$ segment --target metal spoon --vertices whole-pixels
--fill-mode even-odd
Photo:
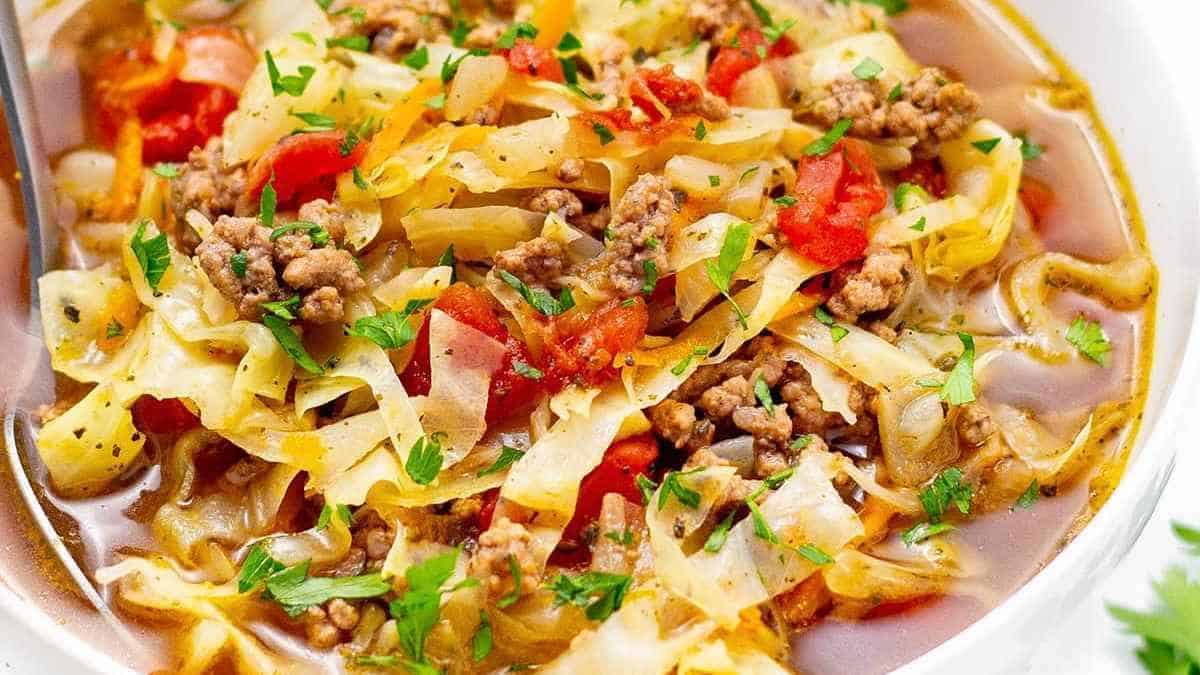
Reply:
[[[13,2],[0,2],[0,85],[9,134],[19,173],[29,249],[29,273],[32,280],[54,267],[58,228],[50,166],[38,125],[32,88]],[[12,398],[4,415],[4,445],[12,475],[29,513],[59,560],[84,597],[128,644],[136,645],[132,636],[103,600],[93,583],[66,545],[47,515],[30,478],[31,469],[40,465],[33,435],[34,425],[27,410],[32,407]],[[38,288],[36,283],[30,283],[31,303],[30,326],[37,327]]]

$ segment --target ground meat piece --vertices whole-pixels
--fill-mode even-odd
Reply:
[[[531,286],[549,287],[563,272],[565,253],[560,244],[544,237],[539,237],[524,242],[513,248],[497,253],[494,261],[496,269],[507,271]]]
[[[352,254],[344,249],[320,248],[288,263],[282,274],[283,280],[294,289],[316,289],[330,285],[345,294],[353,293],[362,289],[365,285]]]
[[[938,68],[925,68],[912,80],[901,85],[898,98],[893,95],[893,90],[880,79],[862,80],[847,74],[831,85],[829,95],[812,105],[812,116],[827,126],[831,126],[841,119],[853,119],[851,134],[866,138],[917,138],[917,143],[913,150],[918,157],[934,157],[940,143],[958,137],[980,117],[981,98],[960,82],[950,82],[945,74]]]
[[[246,171],[243,167],[225,168],[222,151],[223,143],[221,137],[214,137],[202,148],[196,148],[191,151],[187,162],[179,167],[179,175],[169,182],[169,204],[178,227],[180,248],[190,253],[199,242],[199,238],[184,222],[188,211],[195,209],[212,222],[222,215],[248,215],[251,209],[245,199],[246,187]]]
[[[780,398],[787,403],[793,417],[794,434],[809,433],[821,435],[831,430],[847,426],[848,422],[838,413],[824,411],[821,400],[811,383],[811,378],[806,370],[798,364],[790,364],[787,370],[786,381],[780,388]],[[856,383],[851,386],[849,401],[850,408],[859,418],[863,417],[867,407],[867,395],[862,386]]]
[[[555,176],[562,182],[569,183],[577,181],[582,178],[585,167],[585,163],[582,159],[574,158],[563,161],[555,170]]]
[[[792,448],[792,442],[780,449],[759,445],[755,446],[755,454],[754,475],[763,478],[776,474],[796,465],[801,451],[807,451],[811,449],[821,451],[828,451],[828,445],[819,435],[807,434],[803,442],[797,445],[802,445],[800,449]]]
[[[731,27],[737,25],[755,27],[759,23],[749,3],[744,0],[694,0],[688,4],[687,18],[693,33],[707,40],[712,40]]]
[[[532,550],[532,536],[524,526],[502,516],[478,537],[479,548],[470,564],[470,575],[482,579],[490,598],[500,598],[512,593],[514,586],[509,559],[514,560],[521,573],[521,595],[535,591],[540,583],[540,572]]]
[[[380,56],[395,57],[412,48],[421,40],[432,41],[448,32],[451,26],[452,12],[449,0],[339,0],[329,9],[334,21],[335,34],[339,37],[366,34],[371,40],[371,52]],[[340,12],[349,8],[361,9],[360,20],[355,22],[355,12]]]
[[[613,37],[603,47],[596,65],[595,87],[599,91],[610,96],[615,96],[619,95],[623,86],[624,77],[622,65],[630,53],[629,43],[621,39]]]
[[[735,508],[741,505],[748,496],[761,484],[757,481],[747,480],[735,474],[724,494],[716,501],[712,511],[712,519],[717,520],[725,516],[730,508]],[[730,462],[718,456],[705,447],[696,451],[688,458],[683,467],[683,471],[721,466],[731,466]]]
[[[670,399],[667,399],[651,408],[649,417],[654,431],[661,437],[672,443],[676,448],[682,448],[686,446],[692,437],[697,421],[695,408],[691,405]]]
[[[473,48],[492,49],[497,41],[504,33],[508,27],[505,23],[498,21],[485,21],[471,30],[465,37],[464,46],[468,48]]]
[[[556,213],[566,221],[583,213],[583,205],[579,197],[569,190],[557,188],[536,189],[526,202],[526,207],[532,211],[544,213]]]
[[[282,299],[284,294],[277,279],[273,259],[273,246],[269,239],[270,231],[258,225],[257,219],[221,216],[215,224],[213,237],[202,242],[195,250],[202,268],[215,288],[237,308],[239,316],[245,319],[256,320],[260,317],[262,303]],[[232,263],[233,256],[240,253],[245,255],[245,274],[240,277],[234,271]]]
[[[306,639],[311,646],[320,649],[328,649],[339,643],[341,639],[340,631],[330,620],[324,609],[315,606],[307,608],[301,618],[305,629]]]
[[[834,316],[849,323],[856,323],[861,315],[891,309],[903,299],[911,279],[911,256],[902,249],[883,249],[869,252],[857,272],[851,267],[843,268],[835,278],[835,285],[840,283],[840,287],[828,300],[827,307]]]
[[[494,126],[498,124],[503,110],[503,103],[500,101],[494,101],[481,106],[468,113],[462,121],[466,124],[471,124],[487,126]]]
[[[374,511],[368,511],[356,515],[353,526],[352,542],[354,546],[364,550],[367,560],[373,562],[385,559],[391,548],[395,538],[395,530],[391,527]]]
[[[595,211],[585,213],[571,220],[571,224],[576,227],[598,237],[603,237],[603,233],[611,221],[611,210],[606,203]]]
[[[788,414],[786,406],[776,405],[770,413],[765,407],[740,407],[733,411],[731,418],[736,427],[753,435],[757,447],[780,449],[787,446],[791,439],[792,431],[792,421]]]
[[[345,239],[351,222],[351,218],[346,211],[323,199],[318,199],[307,202],[298,209],[297,220],[315,223],[326,231],[335,244],[341,244]]]
[[[698,405],[710,418],[721,419],[728,417],[738,408],[752,405],[755,399],[752,385],[744,376],[736,376],[728,379],[722,383],[707,390],[700,397]]]
[[[646,269],[652,264],[655,270],[666,271],[666,234],[677,207],[667,179],[643,173],[626,191],[613,209],[612,220],[608,230],[609,238],[604,253],[596,259],[597,268],[605,275],[604,284],[621,297],[631,297],[643,292]]]
[[[323,286],[312,291],[304,296],[299,312],[301,319],[314,324],[323,324],[338,321],[344,316],[344,304],[341,296],[336,288],[328,286]]]
[[[358,608],[342,599],[336,598],[329,601],[326,606],[326,613],[331,623],[338,628],[345,631],[350,631],[358,624],[360,616]]]
[[[985,408],[977,403],[973,403],[958,407],[955,426],[959,439],[965,444],[972,447],[978,447],[984,445],[987,441],[997,430],[994,422]]]
[[[899,333],[893,328],[881,321],[871,321],[863,327],[870,332],[890,343],[895,343],[899,337]]]
[[[686,104],[677,108],[675,112],[683,114],[692,113],[711,121],[722,121],[728,119],[732,113],[731,108],[724,98],[705,91],[703,97],[698,101]]]

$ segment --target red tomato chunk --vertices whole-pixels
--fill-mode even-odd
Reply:
[[[616,378],[619,372],[612,364],[617,355],[632,350],[644,336],[649,322],[649,317],[645,302],[639,297],[631,301],[611,300],[588,315],[572,312],[556,317],[549,323],[544,340],[545,383],[548,391],[558,391],[572,383],[594,387]]]
[[[533,77],[559,83],[564,82],[564,74],[562,66],[551,50],[536,46],[532,41],[525,39],[518,39],[511,49],[507,51],[506,57],[512,70]]]
[[[298,206],[316,199],[332,199],[336,186],[336,177],[358,165],[367,150],[367,143],[348,138],[348,131],[337,130],[292,135],[283,139],[265,153],[251,168],[247,187],[255,199],[270,180],[276,192],[279,207]]]
[[[740,77],[745,73],[761,64],[765,59],[785,57],[798,52],[797,46],[788,37],[782,37],[773,44],[769,44],[761,32],[754,29],[745,29],[740,31],[734,44],[721,47],[709,68],[706,85],[710,91],[727,98],[731,95]]]
[[[161,434],[180,433],[199,426],[200,421],[180,399],[168,399],[160,400],[144,394],[134,402],[131,411],[135,428],[145,433],[156,433]]]
[[[564,530],[563,541],[578,542],[583,529],[598,519],[603,498],[606,494],[617,493],[633,503],[641,504],[641,494],[636,482],[636,476],[650,473],[650,468],[658,457],[658,446],[652,434],[644,434],[617,441],[607,450],[601,463],[586,476],[581,482],[574,515]]]

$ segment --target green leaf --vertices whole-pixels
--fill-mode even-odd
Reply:
[[[363,52],[367,52],[370,47],[370,39],[364,35],[352,35],[344,37],[328,38],[326,41],[327,48],[343,48],[354,51]]]
[[[553,298],[545,290],[533,290],[523,281],[505,270],[497,270],[497,275],[507,284],[516,290],[527,303],[544,316],[555,316],[563,313],[574,306],[574,301],[568,288],[563,289],[558,299]]]
[[[435,433],[431,435],[418,438],[410,450],[410,454],[405,464],[405,470],[414,482],[421,485],[430,485],[441,470],[444,459],[440,440],[441,434]]]
[[[833,317],[824,306],[818,306],[814,311],[814,316],[821,324],[829,327],[832,340],[835,344],[839,342],[849,334],[849,330],[837,323]]]
[[[755,395],[760,404],[765,408],[769,416],[774,417],[774,413],[775,405],[769,387],[761,374],[756,377],[753,387]]]
[[[329,526],[333,514],[333,510],[327,502],[322,508],[318,516],[315,526],[316,530],[322,530]]]
[[[887,97],[888,103],[894,103],[900,100],[900,97],[904,95],[904,85],[898,82],[888,93]]]
[[[1148,646],[1139,655],[1145,664],[1148,659],[1160,668],[1185,657],[1195,664],[1200,664],[1200,582],[1190,579],[1184,567],[1174,566],[1169,568],[1162,579],[1153,584],[1158,600],[1157,606],[1152,611],[1140,612],[1113,606],[1108,607],[1110,614],[1125,625],[1127,630],[1144,638]],[[1164,647],[1155,647],[1153,642],[1173,647],[1175,659],[1167,659]]]
[[[310,32],[302,31],[292,33],[292,36],[301,41],[311,46],[316,46],[316,41],[314,37]]]
[[[541,380],[544,376],[542,371],[520,360],[514,360],[512,365],[515,373],[528,379],[535,380]]]
[[[635,483],[641,493],[643,505],[648,506],[651,502],[654,494],[659,486],[643,474],[638,474],[635,478]]]
[[[359,167],[356,166],[352,168],[352,177],[354,185],[360,190],[365,191],[369,190],[370,186],[360,171]]]
[[[922,505],[932,523],[939,523],[951,505],[955,506],[962,515],[969,515],[974,491],[971,484],[964,481],[961,470],[955,467],[950,467],[941,472],[928,486],[921,490],[919,498]]]
[[[615,137],[610,129],[600,122],[594,122],[592,125],[592,129],[599,139],[602,147],[614,141]]]
[[[680,503],[689,508],[696,508],[700,505],[701,496],[699,492],[685,486],[680,482],[679,478],[701,470],[696,469],[688,472],[673,471],[666,474],[658,493],[657,508],[661,511],[666,505],[670,497],[674,496]]]
[[[739,176],[738,183],[739,185],[743,183],[747,178],[755,174],[759,170],[759,166],[753,166],[745,171]]]
[[[298,75],[282,76],[270,51],[264,53],[270,82],[274,97],[285,93],[296,98],[303,94],[309,82],[316,71],[314,67],[307,65],[298,66]]]
[[[773,200],[776,205],[786,208],[793,206],[797,203],[797,199],[789,195],[784,195]]]
[[[556,49],[560,52],[569,52],[578,50],[582,48],[582,44],[579,38],[570,32],[566,32],[561,39]]]
[[[927,222],[926,216],[921,216],[909,229],[919,232],[924,232]]]
[[[161,162],[155,165],[152,170],[154,174],[166,179],[172,179],[179,176],[179,170],[176,164],[163,163]]]
[[[495,42],[495,47],[499,49],[513,49],[517,38],[532,39],[536,37],[539,31],[533,24],[526,22],[516,22],[508,27]]]
[[[998,137],[972,142],[971,145],[985,155],[989,154],[998,146],[1002,139]]]
[[[1176,537],[1182,542],[1191,546],[1195,549],[1193,553],[1200,554],[1200,530],[1188,526],[1180,522],[1172,521],[1172,530]]]
[[[436,263],[437,266],[446,266],[451,268],[451,283],[456,282],[456,272],[457,260],[455,254],[454,244],[451,242],[439,257]]]
[[[940,392],[940,398],[952,405],[962,405],[976,401],[975,390],[974,365],[975,349],[974,338],[970,335],[959,331],[958,336],[963,345],[963,351],[953,369],[948,376]]]
[[[402,659],[397,655],[369,655],[361,654],[351,656],[351,662],[353,665],[365,668],[398,668],[402,663]]]
[[[752,525],[755,536],[772,544],[778,544],[780,540],[771,528],[761,511],[758,505],[753,498],[747,498],[745,502],[750,511],[750,517],[752,521]]]
[[[144,238],[148,220],[141,220],[130,242],[130,247],[143,273],[144,278],[151,290],[157,293],[159,284],[171,264],[171,255],[170,248],[166,234],[161,232],[148,240]]]
[[[903,12],[910,8],[908,0],[857,0],[865,4],[874,5],[883,8],[888,16],[893,16]]]
[[[459,552],[458,548],[429,558],[422,562],[411,566],[405,571],[405,578],[410,590],[423,591],[436,591],[446,584],[455,572]]]
[[[484,610],[480,609],[479,614],[480,619],[478,627],[472,639],[472,658],[477,663],[485,659],[491,652],[493,648],[493,636],[491,624],[487,614]]]
[[[522,590],[522,573],[521,568],[514,555],[509,554],[507,558],[511,577],[514,585],[513,590],[505,596],[496,601],[496,607],[502,609],[506,608],[516,603],[521,596]]]
[[[871,57],[867,56],[852,70],[852,73],[857,79],[867,81],[875,79],[885,69],[882,65]]]
[[[653,293],[657,285],[659,275],[657,267],[653,260],[647,259],[643,261],[643,282],[641,290],[644,295],[649,295]]]
[[[424,105],[430,109],[439,110],[445,107],[446,95],[444,92],[436,95],[424,101]]]
[[[327,230],[319,225],[309,221],[295,221],[273,229],[269,237],[269,241],[274,241],[287,234],[298,232],[306,233],[315,246],[320,247],[328,244],[331,238]],[[272,202],[272,221],[274,207]]]
[[[1040,497],[1039,482],[1034,478],[1023,493],[1018,498],[1015,503],[1015,508],[1026,509],[1032,508]]]
[[[774,44],[786,35],[787,31],[797,24],[797,19],[790,18],[785,20],[781,23],[763,27],[762,32],[764,36],[770,44]]]
[[[1112,347],[1105,332],[1100,324],[1086,319],[1081,314],[1071,324],[1066,335],[1066,340],[1077,348],[1079,352],[1092,361],[1104,367],[1109,365]]]
[[[271,557],[262,544],[255,544],[248,552],[243,562],[237,580],[238,589],[239,593],[245,593],[251,590],[268,577],[285,569],[285,565]]]
[[[732,510],[716,527],[709,536],[704,545],[704,550],[710,553],[715,553],[719,552],[726,542],[733,523],[734,513]]]
[[[694,129],[693,135],[696,140],[701,141],[706,137],[708,132],[703,120],[699,120],[696,125]]]
[[[427,46],[423,45],[408,54],[402,61],[403,64],[414,70],[420,70],[426,67],[429,62],[429,54]]]
[[[329,130],[336,128],[336,121],[331,117],[317,113],[307,112],[290,112],[290,115],[299,119],[307,125],[308,129],[317,130]]]
[[[770,26],[774,24],[773,18],[768,10],[757,0],[749,0],[749,2],[753,11],[761,23],[765,26]]]
[[[324,374],[324,368],[309,355],[299,337],[285,320],[273,314],[267,314],[262,317],[262,323],[269,329],[276,340],[288,355],[305,371],[314,375]]]
[[[1021,150],[1022,156],[1025,161],[1030,161],[1041,157],[1044,153],[1044,147],[1032,141],[1024,134],[1018,134],[1017,137],[1021,142]]]
[[[933,201],[930,195],[920,186],[910,183],[905,182],[899,184],[895,189],[893,197],[895,207],[897,211],[902,212],[922,205]]]
[[[493,464],[477,473],[477,477],[481,477],[492,474],[497,473],[506,469],[524,456],[525,452],[516,448],[506,445],[502,445],[500,454]]]
[[[809,143],[802,151],[805,156],[823,156],[829,153],[837,142],[845,135],[852,125],[852,120],[848,119],[840,119],[833,127],[830,131],[823,136]]]
[[[294,295],[286,300],[266,302],[262,304],[262,308],[266,311],[286,321],[293,321],[297,318],[295,314],[301,304],[301,300],[298,295]]]
[[[796,552],[814,564],[819,565],[828,565],[833,563],[834,559],[826,552],[814,544],[805,544],[795,548]]]
[[[770,490],[777,490],[789,479],[795,474],[795,468],[789,468],[773,474],[764,479],[764,483]]]
[[[554,602],[555,606],[570,604],[585,608],[585,616],[592,621],[603,621],[622,606],[624,598],[632,584],[632,577],[624,575],[590,571],[577,575],[559,574],[547,588],[554,592],[555,597]]]
[[[247,256],[245,252],[240,251],[230,256],[230,267],[232,272],[240,279],[245,277],[247,269]]]
[[[733,278],[745,255],[749,242],[751,231],[751,225],[745,222],[741,222],[728,228],[716,263],[711,260],[705,261],[707,277],[732,306],[742,328],[747,328],[746,316],[740,307],[733,298],[730,292]]]
[[[676,363],[670,370],[673,375],[680,376],[688,369],[695,358],[706,357],[710,350],[706,347],[695,347],[692,352],[683,359]]]
[[[470,32],[474,29],[475,25],[461,19],[456,19],[453,24],[449,32],[452,44],[456,47],[463,47]]]
[[[633,532],[627,526],[622,532],[612,531],[607,532],[603,535],[608,539],[625,547],[632,547],[634,540]]]
[[[335,509],[338,516],[347,526],[353,525],[354,516],[348,505],[344,504],[338,504]]]
[[[275,601],[279,603],[290,616],[295,616],[309,607],[322,604],[333,598],[354,599],[379,597],[391,591],[391,585],[384,580],[379,572],[350,577],[301,577],[278,573],[267,578],[266,583],[267,590]],[[306,562],[296,567],[307,572],[308,563]]]
[[[716,187],[720,186],[721,182],[720,178],[715,175],[708,175],[708,181],[711,187]]]
[[[265,228],[273,228],[277,204],[277,194],[273,184],[274,176],[273,174],[264,186],[260,195],[260,204],[259,219]],[[280,236],[282,232],[278,234],[272,231],[271,238],[271,242]]]
[[[126,328],[114,317],[106,327],[105,338],[110,340],[123,335]]]
[[[902,540],[907,546],[911,546],[930,537],[954,530],[954,526],[948,523],[931,523],[923,521],[905,530],[901,536]]]
[[[812,443],[814,438],[813,434],[804,434],[791,441],[789,448],[793,450],[802,450]]]

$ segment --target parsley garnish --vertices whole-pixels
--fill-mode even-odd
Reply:
[[[437,266],[448,266],[451,270],[451,283],[456,282],[456,268],[457,262],[453,243],[450,243],[439,257],[436,263]]]
[[[295,617],[310,607],[322,604],[334,598],[355,599],[378,597],[391,591],[391,585],[377,572],[351,577],[308,577],[309,561],[266,577],[266,589],[272,599],[281,605],[289,616]]]
[[[367,191],[370,187],[368,183],[365,179],[360,170],[356,165],[352,170],[352,177],[354,185],[360,190]]]
[[[251,590],[268,577],[285,569],[284,565],[272,558],[262,544],[258,543],[252,546],[242,563],[242,567],[237,578],[238,593],[245,593]]]
[[[772,544],[777,544],[781,541],[771,528],[752,495],[745,500],[745,502],[750,511],[750,515],[755,536]]]
[[[481,477],[499,472],[504,470],[513,464],[524,456],[526,452],[510,446],[504,445],[501,448],[501,452],[493,464],[477,473],[477,477]]]
[[[1110,360],[1112,346],[1100,323],[1086,320],[1081,314],[1073,322],[1069,328],[1066,337],[1067,341],[1076,347],[1081,354],[1099,365],[1107,367]]]
[[[113,339],[122,336],[124,333],[124,326],[114,317],[106,327],[105,335],[106,339]]]
[[[301,301],[299,295],[294,295],[287,299],[279,301],[264,302],[262,305],[263,310],[286,321],[294,321],[296,317],[295,313],[299,308]]]
[[[396,624],[401,649],[410,660],[406,665],[412,673],[426,673],[435,670],[428,664],[424,650],[426,638],[439,621],[442,594],[461,588],[477,584],[476,580],[468,578],[454,587],[444,587],[454,573],[459,552],[457,548],[444,554],[432,557],[420,563],[410,566],[405,573],[407,588],[404,594],[390,603],[389,611]]]
[[[1044,153],[1044,147],[1032,141],[1024,134],[1018,134],[1017,137],[1021,143],[1021,151],[1023,159],[1027,161],[1033,160],[1041,157]]]
[[[840,119],[833,127],[830,131],[823,136],[809,143],[802,151],[805,156],[823,156],[829,153],[837,142],[845,135],[852,125],[852,120],[848,119]]]
[[[277,202],[277,194],[273,185],[274,177],[273,174],[264,186],[260,195],[260,204],[259,219],[263,226],[269,228],[273,228]],[[274,232],[272,240],[277,237]]]
[[[708,181],[711,187],[717,187],[721,185],[721,180],[719,176],[713,175],[708,175]]]
[[[707,260],[705,264],[707,277],[732,306],[738,321],[743,329],[748,329],[747,316],[731,295],[731,288],[733,277],[741,263],[749,243],[751,228],[750,223],[742,222],[728,228],[717,261]]]
[[[525,378],[533,380],[541,380],[544,376],[543,372],[537,368],[519,360],[513,360],[513,369],[515,373]]]
[[[707,347],[700,346],[693,349],[686,357],[675,364],[670,370],[673,375],[680,376],[688,369],[695,358],[707,357],[709,350]]]
[[[1039,482],[1035,478],[1016,501],[1014,505],[1015,508],[1026,509],[1031,508],[1038,500],[1040,496]]]
[[[240,251],[230,256],[230,266],[232,271],[239,279],[245,277],[247,269],[247,257],[245,252]]]
[[[674,496],[681,504],[690,508],[698,508],[701,498],[700,493],[683,485],[680,481],[680,477],[698,472],[702,469],[695,469],[687,472],[672,471],[666,474],[658,494],[657,507],[660,511],[665,507],[670,497]]]
[[[654,492],[658,489],[658,485],[643,474],[638,474],[635,478],[635,483],[641,493],[643,504],[647,506],[651,503]]]
[[[786,20],[781,24],[776,24],[768,10],[757,0],[750,0],[751,7],[757,17],[763,25],[762,33],[771,44],[777,42],[796,22],[795,18]]]
[[[911,546],[924,540],[930,537],[954,530],[954,526],[948,523],[931,523],[922,521],[904,531],[901,536],[902,540],[906,545]]]
[[[424,101],[424,105],[430,109],[439,110],[445,107],[446,93],[442,92]]]
[[[814,316],[818,322],[830,328],[831,338],[835,344],[839,342],[849,334],[849,330],[843,326],[837,324],[832,315],[822,306],[818,306],[814,311]]]
[[[497,608],[503,609],[514,604],[520,599],[522,588],[522,573],[521,568],[514,555],[508,554],[507,560],[513,584],[513,590],[507,595],[499,599],[496,603]]]
[[[365,52],[369,50],[370,46],[370,39],[364,35],[353,35],[344,37],[328,38],[325,45],[329,48],[337,48],[339,47],[354,51]]]
[[[290,115],[299,119],[305,123],[307,127],[302,131],[317,130],[329,130],[336,128],[336,121],[331,117],[317,113],[307,112],[296,112],[292,111]]]
[[[924,232],[927,222],[926,216],[921,216],[909,229],[919,232]]]
[[[625,528],[622,532],[611,531],[604,533],[604,537],[627,548],[632,547],[634,539],[633,532],[629,528]]]
[[[893,16],[909,9],[909,4],[908,0],[859,0],[860,2],[881,7],[888,16]]]
[[[321,247],[329,243],[330,237],[328,231],[315,223],[308,221],[295,221],[273,229],[269,237],[269,241],[274,241],[287,234],[299,232],[307,234],[312,242],[314,246]]]
[[[292,329],[287,321],[273,314],[267,314],[262,317],[262,323],[267,327],[288,356],[294,360],[303,370],[314,375],[324,374],[324,368],[309,355],[299,337]]]
[[[483,660],[491,653],[493,646],[493,636],[491,624],[487,614],[484,610],[480,609],[479,614],[480,619],[478,627],[472,639],[472,657],[475,662],[479,662]]]
[[[961,470],[955,467],[945,469],[925,488],[921,491],[919,498],[922,505],[932,523],[939,523],[952,504],[963,515],[969,515],[973,497],[973,488],[970,483],[964,482]]]
[[[763,376],[760,373],[755,379],[753,386],[754,393],[757,399],[766,410],[769,416],[774,417],[774,411],[775,405],[769,388]]]
[[[408,54],[402,61],[403,64],[414,70],[420,70],[427,66],[429,62],[429,54],[427,46],[423,45]]]
[[[814,437],[812,434],[804,434],[791,441],[789,448],[793,450],[801,450],[810,445]]]
[[[430,485],[442,469],[443,459],[441,440],[444,435],[440,433],[435,433],[417,439],[410,451],[405,467],[406,472],[415,483],[422,485]]]
[[[705,125],[703,120],[699,120],[694,129],[694,136],[696,140],[702,140],[706,137],[707,133],[707,129]]]
[[[550,294],[543,290],[533,290],[524,282],[505,270],[498,270],[498,275],[506,284],[515,289],[528,304],[545,316],[555,316],[563,313],[572,308],[575,304],[569,288],[563,288],[558,299],[553,298]]]
[[[643,261],[643,282],[641,290],[644,295],[649,295],[653,293],[657,285],[659,275],[656,263],[652,260],[648,259]]]
[[[898,101],[901,97],[903,92],[903,86],[901,83],[897,83],[889,93],[887,97],[887,102],[894,102]]]
[[[145,231],[149,220],[141,220],[130,242],[130,247],[143,273],[145,279],[151,290],[157,294],[159,284],[171,264],[171,256],[170,249],[166,234],[161,232],[157,235],[149,239],[144,239]]]
[[[600,140],[601,146],[604,146],[614,141],[615,137],[611,131],[603,124],[599,122],[593,122],[592,127],[594,132]]]
[[[386,312],[378,315],[359,318],[347,333],[351,335],[368,339],[383,349],[400,349],[415,340],[417,330],[410,322],[411,317],[430,303],[430,299],[409,300],[402,311]]]
[[[536,37],[539,31],[533,24],[526,22],[518,22],[509,26],[501,36],[496,40],[495,45],[497,49],[512,49],[517,39],[521,38],[532,39]]]
[[[868,56],[863,59],[852,71],[853,75],[860,80],[868,81],[876,78],[885,68],[880,63]]]
[[[833,563],[834,559],[830,555],[814,544],[805,544],[794,549],[797,553],[814,564],[819,565],[827,565]]]
[[[624,598],[633,582],[631,576],[597,572],[587,572],[579,575],[559,574],[548,587],[555,595],[555,606],[570,604],[585,608],[585,616],[592,621],[603,621],[622,606]]]
[[[731,511],[716,527],[707,539],[704,546],[704,550],[710,553],[715,553],[719,552],[726,542],[733,522],[734,512]]]
[[[971,145],[985,155],[989,154],[998,146],[1002,139],[998,137],[972,142]]]
[[[582,48],[582,44],[579,38],[570,32],[565,32],[556,48],[560,52],[569,52],[578,50]]]
[[[296,98],[303,94],[309,82],[316,71],[314,67],[307,65],[298,66],[298,75],[282,76],[269,50],[264,52],[270,82],[274,96],[278,96],[285,93]]]
[[[975,383],[973,371],[974,367],[975,347],[974,340],[971,335],[960,332],[958,336],[963,345],[963,351],[943,386],[940,393],[941,399],[953,405],[962,405],[976,400],[974,389]]]
[[[173,164],[160,162],[155,165],[152,170],[154,174],[166,179],[172,179],[179,176],[179,170],[177,165]]]
[[[897,210],[902,212],[908,209],[909,197],[911,196],[921,201],[921,203],[931,201],[931,198],[925,190],[919,186],[911,183],[904,182],[899,184],[895,189],[893,197],[894,205]]]
[[[784,195],[773,200],[776,205],[786,208],[793,206],[797,203],[797,199],[793,197],[788,195]]]
[[[301,41],[312,46],[316,46],[316,41],[314,37],[311,33],[304,31],[292,33],[292,36]]]

